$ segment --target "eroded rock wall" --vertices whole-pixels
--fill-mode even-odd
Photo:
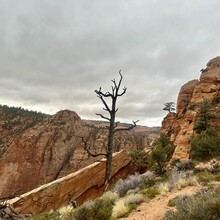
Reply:
[[[195,123],[199,116],[199,105],[202,101],[207,100],[211,102],[213,106],[212,109],[212,118],[210,121],[210,126],[220,126],[220,114],[219,116],[220,106],[220,57],[216,57],[208,62],[207,67],[201,70],[202,72],[199,80],[193,80],[183,85],[179,93],[177,103],[177,108],[176,113],[169,113],[164,119],[162,125],[161,132],[165,133],[169,136],[171,140],[176,146],[172,159],[179,159],[182,161],[187,161],[190,157],[190,150],[191,152],[190,142],[195,133],[194,129]]]
[[[65,176],[82,168],[96,161],[98,161],[103,157],[90,157],[83,148],[84,144],[82,138],[85,140],[89,139],[87,143],[91,151],[99,153],[104,151],[107,141],[106,139],[108,130],[95,126],[95,122],[93,125],[87,125],[75,112],[67,110],[63,110],[52,116],[45,116],[41,121],[26,129],[18,135],[10,139],[11,142],[8,148],[0,158],[0,198],[17,196],[33,189],[40,185],[44,184]],[[121,149],[142,149],[148,146],[147,145],[149,130],[145,133],[145,129],[139,131],[125,132],[118,132],[114,140],[115,151],[119,151]],[[21,121],[25,124],[25,119]]]
[[[65,177],[61,178],[37,188],[14,199],[7,202],[19,213],[26,214],[30,213],[37,214],[43,212],[48,212],[51,210],[55,210],[59,208],[64,205],[66,205],[71,201],[76,201],[77,204],[80,204],[85,201],[93,199],[99,197],[103,193],[104,187],[105,163],[104,159],[102,161],[94,163],[80,170]],[[112,178],[118,179],[124,176],[121,171],[127,167],[130,162],[130,158],[125,150],[117,153],[113,154]],[[126,175],[126,172],[123,173]]]

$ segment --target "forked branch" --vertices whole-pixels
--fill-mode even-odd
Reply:
[[[114,134],[115,133],[119,131],[127,131],[131,130],[136,127],[138,122],[140,121],[138,119],[137,121],[133,121],[133,125],[132,123],[129,127],[125,128],[118,128],[114,130]]]
[[[86,139],[83,137],[81,137],[83,144],[83,148],[87,153],[88,155],[93,157],[104,156],[106,157],[107,154],[105,153],[95,153],[91,152],[89,148],[88,147],[89,138],[91,137],[86,138]]]

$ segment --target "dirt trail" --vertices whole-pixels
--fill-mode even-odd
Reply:
[[[119,220],[161,220],[167,210],[171,209],[173,208],[168,207],[167,204],[170,199],[174,198],[179,195],[192,195],[196,193],[201,188],[197,186],[189,186],[187,187],[182,189],[178,191],[174,192],[167,193],[166,195],[159,195],[154,198],[147,203],[143,203],[133,212],[126,218],[122,218]]]

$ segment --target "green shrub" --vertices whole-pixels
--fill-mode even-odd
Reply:
[[[74,219],[79,220],[103,220],[103,219],[107,220],[111,218],[112,214],[113,205],[113,201],[111,199],[107,198],[102,198],[98,199],[93,202],[89,202],[85,203],[74,211],[73,216]]]
[[[163,174],[165,171],[166,163],[170,160],[175,148],[175,146],[171,143],[169,139],[165,134],[161,133],[159,138],[155,141],[155,145],[149,157],[149,167],[150,169],[155,171],[160,174]]]
[[[141,194],[132,194],[128,195],[125,199],[125,204],[128,206],[132,204],[136,204],[137,205],[143,202],[144,202],[144,196]]]
[[[141,191],[140,193],[146,196],[150,199],[154,199],[152,198],[156,197],[156,195],[159,195],[159,191],[157,186],[153,186],[149,188]]]
[[[199,193],[193,196],[185,196],[177,198],[175,202],[176,207],[177,211],[170,211],[165,214],[164,220],[215,220],[220,219],[220,187],[217,187],[216,189],[208,191],[202,191]]]
[[[210,119],[211,119],[212,115],[210,114],[210,110],[212,107],[212,105],[210,101],[209,100],[205,100],[199,103],[199,114],[198,114],[199,116],[196,121],[194,126],[194,130],[198,133],[202,133],[201,132],[206,130],[208,128]]]
[[[213,181],[220,181],[220,174],[210,173],[212,172],[203,171],[205,172],[200,172],[195,175],[198,177],[199,182],[207,183]]]
[[[133,168],[131,169],[138,171],[136,172],[142,173],[146,171],[148,163],[148,158],[149,156],[147,152],[138,150],[130,150],[132,151],[128,151],[130,152],[128,153],[131,158],[131,163]]]
[[[176,197],[169,200],[167,205],[170,207],[174,207],[176,204],[176,202],[179,198],[179,196]]]
[[[216,129],[214,128],[210,128],[206,130],[201,132],[198,136],[194,137],[191,142],[192,152],[192,157],[193,159],[202,160],[211,158],[215,156],[219,156],[220,154],[220,138],[218,137],[218,133]]]
[[[59,219],[59,213],[57,212],[54,212],[50,213],[43,213],[33,216],[27,219],[32,220],[52,220]]]

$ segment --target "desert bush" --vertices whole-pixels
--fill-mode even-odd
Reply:
[[[181,171],[192,170],[195,166],[195,165],[192,161],[191,159],[187,161],[185,161],[183,162],[178,159],[174,158],[173,160],[172,158],[171,165],[172,167],[176,167],[177,169],[177,170]]]
[[[194,126],[194,130],[198,133],[202,133],[201,132],[206,130],[208,128],[209,122],[212,116],[210,113],[210,111],[212,107],[212,105],[210,101],[206,100],[205,100],[201,102],[200,101],[198,108],[199,106],[199,114],[198,114],[199,116],[196,121]]]
[[[169,174],[167,180],[164,182],[162,182],[158,183],[158,190],[160,194],[165,194],[175,189],[180,189],[187,186],[192,186],[197,185],[199,184],[198,179],[193,173],[192,171],[180,171],[176,169],[173,169]]]
[[[220,138],[219,138],[217,130],[214,128],[210,128],[204,131],[203,131],[195,137],[193,138],[191,142],[192,152],[192,157],[193,159],[202,160],[211,158],[215,156],[219,156],[220,154]]]
[[[114,204],[118,198],[118,195],[116,193],[109,191],[105,192],[101,197],[101,199],[108,200],[110,200],[112,204]]]
[[[198,185],[198,180],[197,178],[192,171],[179,171],[175,169],[173,169],[168,179],[168,182],[172,189],[173,188],[179,188],[177,189],[188,186]]]
[[[169,200],[167,205],[170,207],[174,207],[176,204],[176,202],[177,200],[182,198],[182,195],[178,196],[177,196]]]
[[[144,196],[141,194],[132,194],[128,195],[125,199],[125,205],[130,206],[128,205],[134,204],[138,205],[139,204],[143,202],[144,202]]]
[[[155,145],[149,157],[149,168],[154,171],[155,171],[160,174],[163,174],[165,171],[166,162],[170,160],[175,148],[175,146],[171,143],[169,139],[165,134],[161,133],[159,138],[155,141]]]
[[[127,178],[123,180],[121,179],[116,183],[113,189],[113,192],[117,193],[120,197],[123,196],[130,190],[138,188],[142,188],[153,184],[153,179],[154,181],[155,175],[151,172],[149,171],[143,174],[139,174],[137,173],[133,175],[128,176]]]
[[[220,181],[220,174],[210,173],[212,172],[203,171],[205,172],[200,172],[196,174],[197,178],[198,178],[199,182],[207,183],[213,181]]]
[[[59,219],[60,214],[57,212],[54,212],[50,213],[43,213],[33,216],[27,219],[32,220],[54,220]]]
[[[69,205],[62,207],[57,211],[60,213],[61,217],[66,216],[68,216],[73,210],[73,206],[72,205]]]
[[[157,186],[153,186],[149,188],[141,191],[140,193],[144,195],[150,199],[153,199],[155,196],[159,194],[159,191]]]
[[[107,220],[111,218],[112,214],[113,205],[113,201],[107,197],[105,197],[96,200],[92,202],[89,202],[85,203],[74,211],[73,216],[72,214],[73,219],[78,220],[103,220],[103,219]],[[71,219],[70,217],[69,219]]]
[[[130,155],[131,159],[131,164],[133,168],[133,170],[135,170],[141,173],[145,172],[147,168],[148,162],[148,158],[149,156],[147,152],[139,150],[130,150],[128,154]]]
[[[213,220],[220,219],[220,187],[217,187],[216,189],[208,191],[203,191],[193,196],[187,196],[179,197],[175,202],[176,207],[177,211],[170,211],[165,214],[164,220],[190,220],[188,219],[197,220]]]

